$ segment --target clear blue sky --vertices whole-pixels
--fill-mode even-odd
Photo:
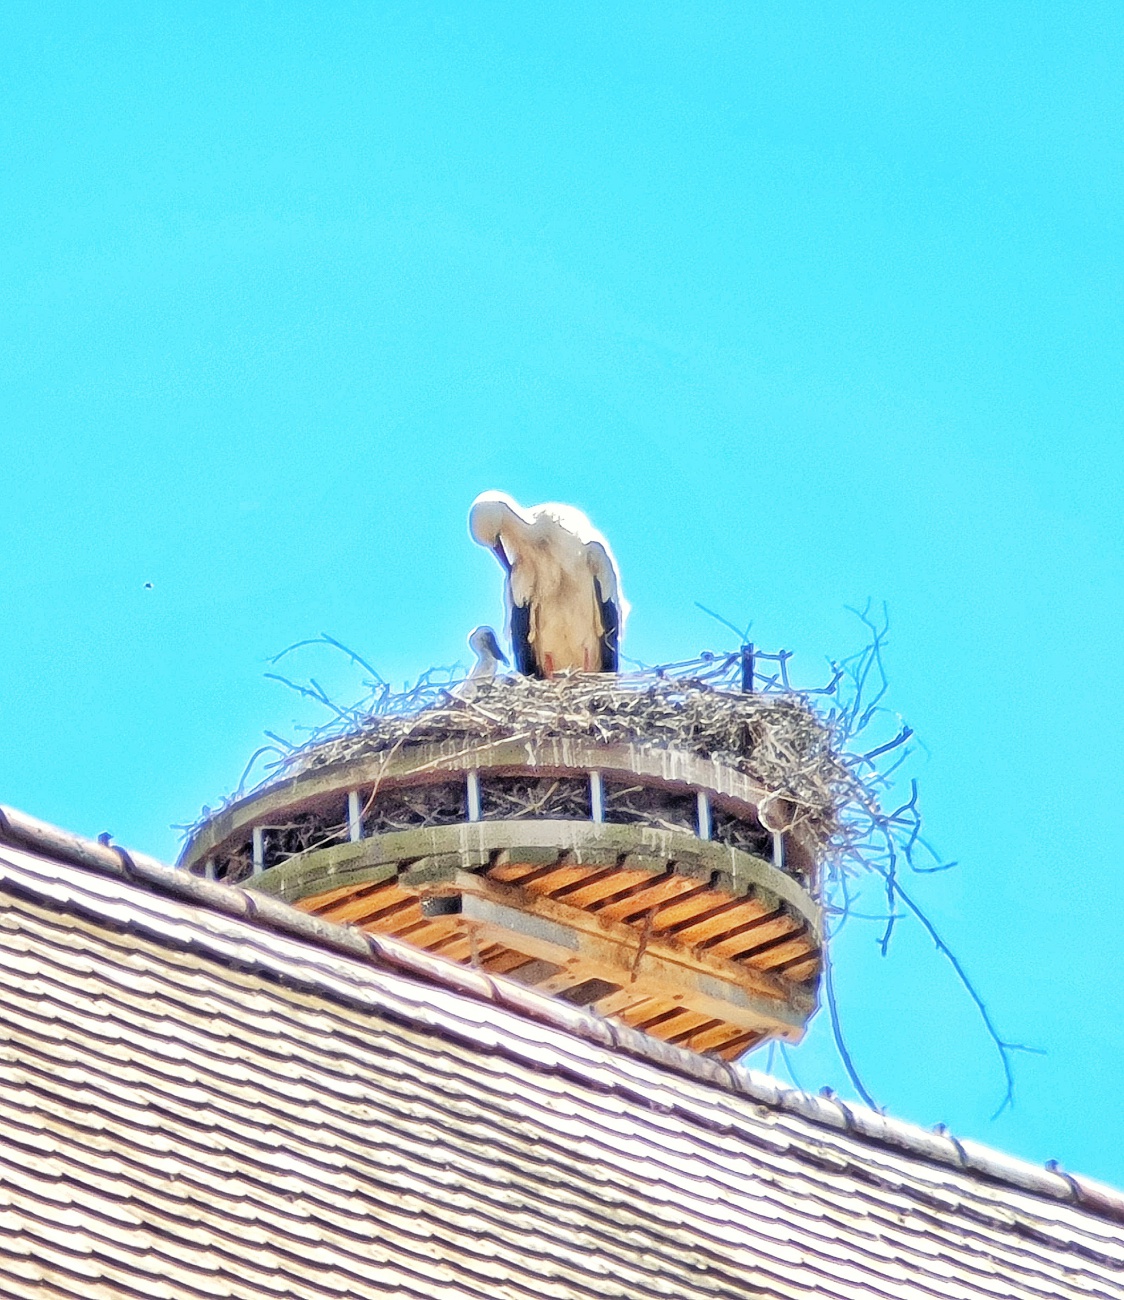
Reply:
[[[892,701],[926,743],[916,762],[930,835],[961,867],[916,885],[1010,1035],[1048,1051],[1020,1061],[1017,1107],[992,1124],[1002,1081],[969,1006],[920,937],[904,931],[887,961],[857,925],[836,951],[846,1026],[869,1086],[895,1113],[1124,1184],[1122,781],[1122,189],[1124,16],[1118,4],[582,4],[100,3],[6,4],[0,14],[0,403],[4,617],[0,625],[0,799],[67,826],[173,857],[180,823],[230,788],[262,732],[308,716],[262,673],[269,654],[323,629],[352,644],[396,680],[459,657],[472,624],[499,618],[498,572],[465,533],[466,506],[482,488],[581,504],[613,541],[635,611],[627,648],[651,661],[724,642],[695,600],[753,625],[759,644],[793,649],[805,681],[860,640],[846,603],[890,602]],[[792,1061],[803,1085],[844,1087],[820,1024]]]

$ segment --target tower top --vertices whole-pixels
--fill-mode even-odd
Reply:
[[[831,732],[799,695],[750,695],[663,673],[479,680],[463,696],[446,690],[417,711],[389,713],[295,753],[270,782],[197,825],[180,860],[187,870],[279,896],[325,918],[396,936],[458,962],[499,973],[693,1049],[732,1057],[770,1036],[796,1041],[815,1008],[823,939],[817,872],[836,832]]]

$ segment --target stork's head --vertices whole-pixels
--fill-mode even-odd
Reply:
[[[479,544],[495,549],[499,542],[500,534],[504,526],[516,521],[525,523],[529,521],[525,511],[507,494],[494,490],[481,493],[472,504],[469,515],[469,528],[472,536]]]
[[[504,570],[510,572],[512,565],[512,558],[502,539],[502,534],[506,531],[510,540],[512,530],[527,526],[531,520],[528,514],[507,494],[497,491],[489,491],[479,495],[469,510],[469,529],[474,540],[492,550]]]
[[[468,644],[481,662],[501,662],[506,665],[509,661],[500,647],[494,629],[486,625],[475,627],[468,637]]]

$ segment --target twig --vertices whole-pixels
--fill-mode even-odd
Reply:
[[[744,630],[740,629],[726,618],[697,601],[694,606],[733,632],[739,639],[739,643],[745,643],[748,639],[749,633],[752,628],[752,621],[748,624]]]
[[[374,667],[367,661],[337,639],[322,631],[320,635],[323,642],[337,648],[347,655],[353,662],[366,669],[373,676],[377,685],[384,685],[384,680]]]
[[[893,892],[920,923],[933,942],[937,950],[950,964],[959,982],[975,1005],[988,1034],[997,1050],[1002,1064],[1006,1086],[1003,1099],[991,1118],[996,1118],[1013,1103],[1015,1082],[1010,1057],[1013,1052],[1044,1054],[1042,1050],[1006,1040],[1001,1036],[993,1021],[985,1003],[954,952],[950,949],[925,912],[901,887],[900,882],[894,881]]]
[[[876,1111],[881,1109],[866,1088],[856,1068],[843,1036],[835,991],[832,965],[826,945],[823,952],[823,980],[834,1040],[841,1060],[853,1086],[866,1104]]]
[[[281,753],[274,745],[260,746],[251,756],[244,769],[235,791],[234,798],[240,798],[243,793],[246,779],[258,758],[263,754],[271,751]]]

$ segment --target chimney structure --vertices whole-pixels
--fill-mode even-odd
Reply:
[[[300,750],[271,781],[195,826],[179,864],[193,874],[273,895],[327,920],[353,925],[514,980],[686,1048],[731,1059],[767,1039],[798,1041],[816,1007],[824,933],[816,880],[831,810],[806,794],[808,773],[831,744],[826,727],[800,697],[759,695],[663,673],[485,681],[461,696],[447,692],[417,711],[373,717],[361,728]]]

